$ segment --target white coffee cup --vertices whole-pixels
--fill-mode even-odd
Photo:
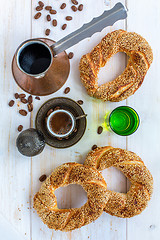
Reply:
[[[47,120],[47,128],[50,134],[55,137],[60,138],[65,138],[69,136],[74,130],[76,125],[76,120],[72,113],[68,111],[63,109],[61,109],[53,111],[48,117]],[[58,113],[64,113],[68,115],[70,117],[71,121],[71,127],[68,132],[67,132],[64,134],[58,134],[53,131],[50,125],[50,122],[54,115]],[[54,124],[53,122],[52,124]]]

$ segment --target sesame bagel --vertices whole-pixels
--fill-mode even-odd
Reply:
[[[112,215],[123,218],[129,218],[139,214],[145,209],[151,197],[153,189],[153,179],[151,174],[147,168],[144,164],[140,157],[138,157],[135,153],[125,150],[119,148],[115,148],[108,146],[104,147],[98,148],[92,151],[88,154],[84,164],[85,165],[93,167],[100,171],[113,166],[122,171],[125,176],[130,180],[131,184],[129,191],[126,194],[107,190],[107,196],[109,193],[110,197],[104,209],[104,211]]]
[[[103,177],[96,169],[76,163],[66,163],[55,169],[54,171],[46,180],[42,185],[38,193],[34,197],[34,207],[41,219],[49,228],[57,230],[66,231],[70,231],[81,227],[90,223],[95,220],[101,215],[109,197],[106,193],[107,192],[106,188],[107,186],[105,181]],[[58,209],[57,204],[57,200],[54,192],[57,188],[62,187],[69,185],[70,184],[78,184],[82,186],[87,193],[88,201],[80,208],[62,209]]]
[[[134,32],[129,32],[122,30],[117,30],[107,34],[95,48],[89,53],[85,55],[81,58],[79,67],[81,80],[86,89],[88,94],[93,97],[107,101],[119,102],[127,98],[136,92],[136,90],[140,87],[149,68],[153,60],[153,55],[151,47],[148,43],[143,37],[138,34]],[[122,74],[112,81],[98,86],[98,75],[100,68],[105,66],[112,56],[119,52],[125,52],[129,57],[128,63],[126,68]]]

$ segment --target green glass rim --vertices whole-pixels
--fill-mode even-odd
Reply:
[[[139,127],[140,123],[140,119],[139,115],[136,110],[129,106],[120,106],[114,109],[113,110],[110,114],[109,117],[109,125],[113,132],[120,136],[129,136],[136,132]],[[115,131],[114,130],[111,125],[110,122],[110,118],[113,112],[118,109],[121,108],[125,108],[126,107],[132,109],[134,111],[138,118],[138,124],[135,130],[133,130],[135,131],[129,134],[126,134],[122,135],[118,133]]]

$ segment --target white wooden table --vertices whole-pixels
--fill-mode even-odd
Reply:
[[[7,105],[8,101],[12,99],[15,92],[23,92],[16,84],[12,76],[11,67],[12,57],[16,49],[21,42],[27,39],[35,37],[44,37],[44,31],[50,24],[44,20],[44,15],[37,21],[33,19],[35,12],[35,7],[38,1],[34,0],[1,0],[0,15],[0,112],[1,116],[0,127],[0,133],[1,137],[0,146],[0,210],[3,214],[27,240],[83,240],[108,240],[139,240],[143,239],[148,240],[156,240],[160,239],[160,184],[159,176],[160,170],[160,156],[159,152],[160,148],[159,140],[160,128],[160,95],[159,91],[160,87],[160,72],[159,68],[160,60],[159,44],[160,40],[160,33],[159,29],[160,17],[160,1],[138,0],[123,0],[122,3],[127,5],[129,10],[127,20],[118,22],[111,27],[108,27],[101,32],[93,35],[90,39],[86,39],[70,49],[66,52],[74,51],[74,57],[71,61],[71,71],[68,80],[61,90],[56,93],[46,97],[41,97],[40,101],[34,100],[34,110],[32,114],[25,117],[18,114],[18,110],[22,105],[11,108]],[[122,219],[103,213],[101,217],[93,223],[78,230],[68,233],[56,232],[48,229],[41,221],[32,207],[33,200],[33,196],[40,186],[39,177],[43,174],[50,174],[54,168],[66,162],[74,162],[83,163],[87,153],[91,148],[94,143],[100,146],[109,145],[122,148],[133,151],[141,157],[152,173],[154,178],[154,193],[147,209],[138,216],[128,219]],[[102,102],[88,96],[80,81],[78,69],[78,65],[82,55],[90,51],[108,32],[120,28],[139,33],[147,39],[153,48],[154,56],[154,61],[149,71],[141,88],[132,96],[125,101],[118,103]],[[15,147],[15,140],[18,135],[17,126],[21,123],[25,128],[34,127],[35,115],[40,106],[47,100],[53,97],[64,96],[63,92],[66,86],[70,86],[71,90],[67,96],[75,100],[83,99],[84,103],[83,107],[88,116],[88,122],[87,129],[84,136],[79,143],[72,147],[64,150],[59,150],[46,146],[44,151],[40,155],[33,158],[29,158],[21,156]],[[56,16],[60,25],[55,28],[51,27],[51,31],[50,38],[56,40],[80,27],[85,23],[90,21],[93,17],[98,16],[106,9],[110,9],[117,1],[111,0],[108,6],[105,5],[104,0],[95,0],[79,1],[84,3],[84,11],[75,13],[71,12],[69,0],[66,0],[68,7]],[[120,105],[128,105],[136,109],[140,115],[141,119],[141,124],[139,130],[133,135],[129,137],[121,137],[106,131],[101,135],[96,134],[97,127],[102,123],[105,112],[113,109]],[[64,207],[78,207],[86,200],[86,196],[81,188],[73,186],[63,190],[57,194],[59,206]],[[121,53],[115,56],[100,73],[100,83],[112,80],[124,70],[126,63],[126,58],[125,54]],[[113,168],[104,171],[103,174],[107,182],[109,189],[117,191],[126,192],[128,188],[128,184],[126,179],[120,172]],[[64,22],[64,16],[73,14],[75,19],[68,24],[68,28],[64,31],[59,28]],[[61,0],[44,0],[44,2],[53,5],[57,10],[63,1]]]

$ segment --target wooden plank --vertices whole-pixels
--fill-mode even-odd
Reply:
[[[160,37],[159,32],[160,10],[160,1],[153,1],[151,5],[149,1],[142,0],[137,2],[130,0],[128,0],[129,15],[128,20],[128,25],[127,27],[128,31],[134,31],[140,34],[145,37],[152,47],[154,55],[154,59],[153,63],[146,76],[141,88],[135,93],[133,97],[128,98],[127,103],[136,110],[140,113],[141,123],[139,130],[132,136],[128,137],[127,144],[129,150],[136,152],[142,159],[149,169],[153,175],[154,179],[154,193],[152,198],[147,209],[140,215],[130,219],[127,222],[127,239],[130,240],[136,239],[138,240],[142,238],[142,235],[145,240],[154,239],[159,239],[160,229],[159,231],[159,226],[160,204],[158,200],[160,197],[160,193],[158,183],[160,166],[159,163],[159,134],[160,130],[159,119],[159,110],[160,106],[159,95],[160,82],[159,81],[160,77],[160,73],[158,68],[159,64],[159,41]]]
[[[11,1],[2,1],[1,5],[0,14],[1,29],[0,40],[1,44],[0,59],[0,102],[1,124],[1,135],[0,158],[1,163],[0,174],[0,178],[1,182],[0,187],[0,195],[1,199],[0,210],[5,217],[13,224],[16,229],[29,239],[30,239],[30,212],[29,208],[30,184],[30,158],[26,158],[19,154],[15,146],[15,140],[18,134],[17,128],[19,124],[23,124],[24,128],[28,128],[30,123],[30,116],[23,117],[18,113],[18,109],[22,106],[17,100],[13,108],[9,108],[8,104],[9,100],[14,99],[13,94],[16,92],[22,92],[17,86],[12,76],[11,67],[12,58],[15,51],[19,44],[26,39],[31,37],[31,20],[29,15],[31,8],[30,1],[13,0]],[[21,106],[17,107],[17,102]]]
[[[60,96],[65,96],[63,93],[65,87],[70,86],[72,91],[66,96],[76,100],[82,99],[84,102],[83,108],[88,115],[88,123],[86,132],[82,140],[74,146],[68,149],[62,150],[57,150],[47,146],[42,154],[36,157],[32,161],[32,197],[40,186],[38,179],[41,174],[45,173],[49,174],[56,167],[66,162],[75,162],[83,163],[87,153],[91,148],[93,144],[97,144],[99,146],[108,145],[125,148],[126,146],[126,138],[117,136],[108,132],[104,132],[101,136],[97,135],[97,127],[103,123],[103,118],[107,110],[110,111],[117,106],[126,103],[104,103],[88,96],[84,88],[80,82],[78,67],[81,56],[90,51],[94,46],[100,42],[101,38],[114,29],[125,28],[125,21],[120,21],[113,26],[105,29],[100,33],[96,33],[92,38],[84,40],[72,48],[67,50],[67,52],[74,51],[74,57],[71,61],[71,71],[68,80],[63,88],[56,93],[46,97],[42,97],[40,102],[35,105],[33,117],[33,127],[36,113],[41,104],[50,98]],[[52,239],[56,240],[61,239],[99,239],[118,239],[116,240],[126,239],[126,220],[113,217],[104,213],[96,222],[70,233],[62,233],[49,230],[41,221],[35,212],[32,215],[32,239]],[[56,30],[51,29],[51,33],[50,38],[56,40],[77,29],[85,23],[90,21],[93,17],[98,16],[103,13],[104,9],[109,9],[117,2],[113,0],[109,7],[106,7],[103,0],[95,2],[88,0],[84,5],[84,11],[75,13],[70,11],[70,7],[66,8],[63,12],[59,10],[56,16],[58,23]],[[119,74],[125,67],[125,56],[122,54],[117,54],[105,68],[100,72],[100,80],[102,84],[105,80],[110,80]],[[126,178],[115,169],[108,169],[110,170],[105,170],[103,174],[107,180],[108,186],[111,189],[124,192],[126,191]],[[79,202],[79,195],[81,194],[82,199],[85,200],[85,195],[81,190],[76,187],[71,187],[64,191],[59,192],[58,199],[61,203],[59,205],[68,207],[69,206],[68,202],[71,201],[71,207]],[[43,14],[41,19],[37,21],[33,20],[32,27],[32,37],[44,36],[44,29],[51,25],[44,21],[45,16]],[[74,15],[74,20],[69,23],[66,31],[62,31],[60,28],[66,15]],[[53,3],[56,10],[59,7],[61,3],[57,1]],[[35,4],[33,0],[32,4],[33,14],[34,12]],[[52,0],[47,3],[52,5]],[[67,0],[67,6],[70,6]]]

